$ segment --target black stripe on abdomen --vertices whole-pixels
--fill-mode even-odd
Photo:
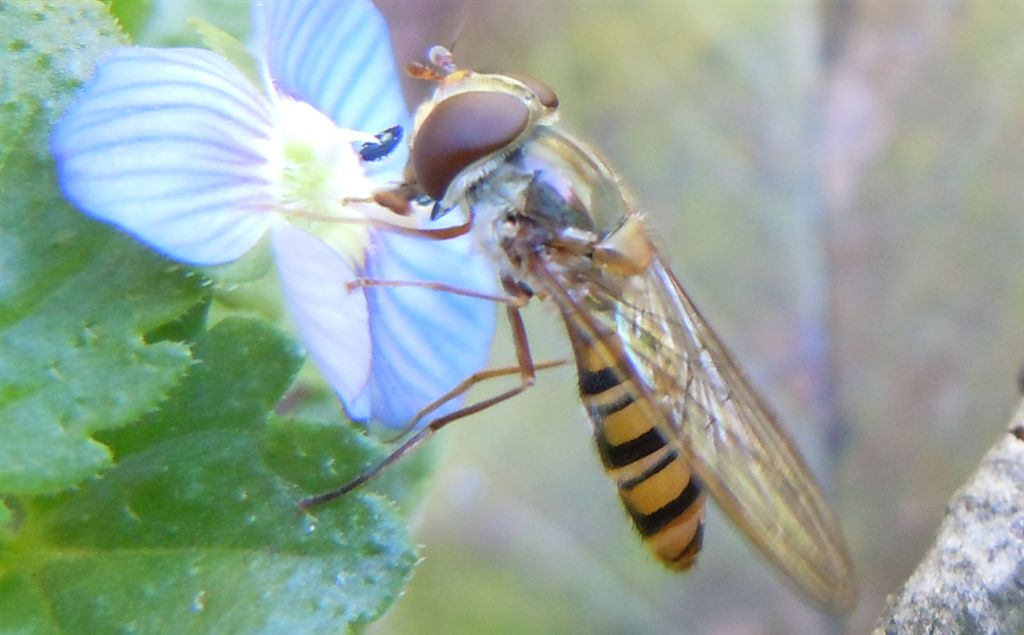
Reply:
[[[642,484],[672,464],[677,458],[677,454],[672,451],[667,451],[662,458],[636,476],[622,480],[617,481],[616,484],[619,489],[625,491],[629,491]]]
[[[657,451],[665,446],[664,440],[655,428],[651,427],[644,433],[619,445],[611,445],[603,435],[596,435],[596,443],[599,454],[606,469],[615,469],[624,467]]]
[[[596,371],[579,370],[579,392],[585,397],[597,395],[616,387],[622,382],[621,376],[610,367],[606,367]]]
[[[631,515],[638,530],[643,536],[650,536],[657,533],[690,508],[699,499],[701,492],[700,482],[695,478],[691,477],[687,485],[677,497],[665,505],[650,514],[635,513],[633,510],[629,510]]]
[[[635,402],[634,395],[627,393],[614,402],[606,404],[598,404],[596,398],[589,399],[587,405],[588,413],[593,420],[598,421],[603,421],[612,415],[628,407]]]
[[[693,537],[677,556],[671,559],[671,563],[682,565],[683,569],[688,568],[701,550],[703,544],[704,530],[704,524],[702,520],[697,528]]]

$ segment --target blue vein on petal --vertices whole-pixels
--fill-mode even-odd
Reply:
[[[163,184],[166,189],[153,188],[136,196],[122,195],[118,197],[118,204],[126,204],[158,198],[177,199],[185,201],[198,199],[202,197],[213,198],[212,194],[218,194],[229,202],[237,196],[238,191],[250,191],[255,185],[257,189],[265,183],[254,179],[233,179],[228,183],[220,182],[197,187],[193,181],[183,184],[169,180]],[[167,172],[155,172],[163,177]],[[192,194],[188,199],[183,196]],[[181,176],[172,172],[173,176]]]
[[[340,27],[333,29],[318,29],[307,47],[307,51],[318,50],[339,50],[335,43],[348,37],[351,30],[349,24],[360,17],[352,12],[345,16],[345,22]],[[303,67],[304,72],[299,79],[303,80],[299,84],[310,88],[314,86],[320,87],[321,94],[326,81],[330,77],[332,65],[336,64],[336,60],[329,59],[325,54],[313,59],[313,63],[307,62]],[[344,82],[337,82],[346,86],[352,86],[351,78],[346,77]],[[329,107],[327,103],[319,105],[324,108]]]
[[[384,94],[390,91],[390,87],[385,84],[378,84],[378,87],[375,92],[372,99],[364,99],[363,105],[357,114],[353,115],[352,118],[355,121],[362,121],[369,116],[370,111],[378,105],[379,101],[383,101]]]
[[[174,56],[136,53],[130,56],[122,56],[111,59],[106,68],[101,70],[102,74],[108,75],[112,73],[119,81],[112,87],[105,87],[94,96],[103,98],[123,92],[154,87],[184,87],[192,89],[196,88],[213,91],[263,122],[269,123],[266,112],[253,106],[263,99],[257,89],[241,76],[232,76],[213,63],[197,63]],[[122,79],[111,69],[119,65],[138,66],[152,64],[157,66],[174,67],[196,72],[197,76],[195,80],[162,80],[125,83],[118,85]],[[202,81],[200,74],[222,80],[230,89],[213,85],[208,81]]]
[[[396,314],[413,316],[422,313],[422,308],[414,293],[404,294],[373,289],[374,294],[381,294],[380,301],[387,297],[394,305],[400,309]],[[445,308],[446,313],[451,316],[448,321],[455,322],[455,317],[462,318],[468,322],[476,321],[480,307],[475,303],[484,301],[464,298],[459,301],[446,303]],[[403,249],[392,246],[387,251],[388,258],[403,270],[412,271],[420,268],[410,256],[406,256]],[[418,369],[425,376],[433,376],[436,369],[434,362],[418,355],[410,355],[402,357],[402,363]],[[398,333],[391,333],[393,338]]]
[[[353,4],[350,11],[340,14],[331,9],[317,8],[317,15],[310,17],[311,9],[307,4],[300,10],[285,11],[286,24],[273,24],[278,35],[277,42],[292,41],[306,44],[306,46],[273,47],[272,70],[284,79],[281,91],[310,102],[343,127],[370,128],[383,126],[380,120],[370,123],[351,116],[342,116],[346,108],[351,109],[351,99],[358,81],[368,72],[374,80],[381,77],[394,79],[383,84],[393,90],[396,100],[401,101],[393,66],[385,62],[385,74],[379,73],[382,63],[367,68],[367,61],[380,60],[381,42],[386,40],[387,32],[383,22],[370,4]],[[347,50],[363,51],[363,57],[355,65],[350,54],[340,56],[313,53],[325,51],[335,53]],[[359,118],[363,117],[378,104],[373,100],[360,105]],[[396,114],[391,119],[401,118],[404,114]],[[270,22],[281,22],[276,17]],[[338,59],[345,64],[337,65]]]
[[[90,179],[95,181],[114,180],[151,176],[194,176],[209,181],[215,177],[219,177],[216,183],[200,187],[192,186],[190,191],[200,192],[207,188],[212,189],[222,188],[228,185],[242,184],[261,185],[268,185],[272,182],[267,179],[234,172],[216,172],[209,170],[197,170],[158,166],[151,168],[129,169],[119,170],[115,173],[107,174],[91,174]]]
[[[266,158],[262,155],[244,151],[239,146],[216,143],[207,137],[198,137],[182,134],[157,134],[159,135],[136,136],[129,139],[113,141],[90,145],[86,148],[74,150],[75,159],[79,159],[83,156],[92,153],[103,152],[147,143],[160,142],[187,142],[203,148],[214,148],[226,151],[229,155],[231,154],[251,160],[245,161],[240,161],[235,165],[252,165],[266,162]],[[220,155],[212,157],[201,157],[205,160],[213,160],[228,162]]]
[[[211,210],[224,207],[222,203],[212,203],[202,206],[183,210],[172,217],[171,216],[163,217],[161,221],[156,221],[157,225],[161,222],[168,223],[175,222],[195,216],[204,216],[209,214]],[[236,214],[256,215],[266,213],[257,209],[257,207],[264,205],[264,197],[251,197],[244,199],[237,199],[236,209],[231,211]],[[200,243],[205,242],[206,238],[197,238],[195,241]],[[245,207],[251,207],[252,212],[245,211]]]
[[[111,106],[92,109],[83,114],[77,114],[85,126],[97,126],[109,123],[111,119],[126,115],[152,113],[165,110],[200,110],[202,114],[233,123],[246,130],[249,134],[263,138],[267,138],[266,129],[257,128],[250,125],[224,111],[212,110],[209,106],[198,104],[194,102],[161,102],[157,104],[142,104],[130,106]],[[271,126],[270,121],[266,114],[254,109],[249,111],[258,116],[261,122]],[[104,96],[111,94],[116,91],[105,91]],[[186,84],[191,87],[195,84]]]
[[[373,59],[374,53],[373,46],[365,48],[362,52],[363,54],[354,70],[355,74],[348,77],[349,85],[359,85],[359,83],[367,72],[368,68],[367,61]],[[364,103],[358,112],[358,116],[350,116],[351,122],[362,122],[366,116],[367,110],[376,103],[373,101],[368,101],[364,100]],[[367,85],[372,85],[375,83],[384,88],[388,88],[386,83],[370,81]],[[338,109],[338,104],[334,104],[334,109]],[[341,113],[335,113],[336,117]]]
[[[223,96],[224,102],[231,102],[232,106],[244,111],[270,126],[270,120],[265,111],[253,107],[249,100],[241,99],[233,94],[211,86],[192,82],[180,81],[171,82],[165,81],[155,81],[127,86],[104,90],[100,95],[105,98],[130,91],[139,91],[156,87],[172,89],[176,87],[184,87],[194,91],[202,90],[212,93],[214,97]],[[159,102],[129,106],[119,105],[90,108],[88,112],[90,116],[121,112],[149,112],[159,109],[164,109],[188,107],[199,107],[206,111],[215,113],[222,117],[234,121],[242,121],[228,116],[222,111],[211,110],[208,106],[203,106],[193,101],[176,102]]]
[[[307,17],[316,7],[312,3],[303,5],[302,13],[296,12],[291,14],[294,18],[292,23],[288,25],[288,31],[291,31],[288,41],[293,42],[309,42],[303,36],[309,35],[305,31],[312,29],[314,34],[321,30],[316,21],[307,19]],[[288,55],[284,61],[286,65],[282,70],[290,73],[293,68],[299,68],[309,47],[300,48],[294,45],[287,48]],[[290,77],[298,83],[299,76]]]
[[[351,47],[359,46],[358,58],[348,57],[358,61],[346,63],[346,68],[349,72],[345,76],[346,81],[344,86],[338,86],[335,90],[335,94],[347,91],[351,93],[354,86],[379,86],[378,90],[386,90],[390,88],[389,81],[380,82],[376,74],[377,68],[369,63],[374,60],[377,52],[375,41],[377,34],[366,34],[367,39],[350,42]],[[340,125],[351,126],[363,124],[369,110],[376,106],[377,102],[365,99],[360,93],[354,93],[363,98],[363,104],[357,113],[344,113],[345,106],[352,103],[339,98],[333,99],[329,107],[332,111],[330,115],[341,120],[343,113],[345,121],[339,121]]]
[[[254,214],[261,214],[266,212],[255,208],[265,206],[265,196],[251,196],[247,198],[230,200],[231,206],[226,205],[224,201],[214,201],[198,206],[189,207],[171,215],[164,216],[159,219],[150,219],[153,223],[158,224],[162,222],[179,222],[183,219],[195,216],[206,216],[213,212],[232,212],[238,214],[242,213],[244,207],[251,206]],[[142,203],[153,200],[153,196],[149,198],[129,198],[119,199],[119,203],[123,204]],[[161,196],[157,199],[169,199],[173,197]],[[205,242],[204,238],[199,242]]]
[[[194,104],[177,104],[170,106],[157,108],[146,106],[127,108],[123,107],[78,116],[77,129],[82,131],[103,128],[116,123],[121,119],[130,116],[154,115],[173,110],[182,113],[198,110],[204,117],[215,118],[228,124],[236,125],[236,132],[241,132],[246,137],[266,140],[270,138],[266,129],[261,129],[248,126],[236,119],[226,115],[208,116],[212,113],[209,108]],[[234,137],[222,128],[216,127],[212,128],[223,136]],[[205,126],[208,131],[211,126]],[[137,137],[127,137],[126,140]]]
[[[219,231],[215,232],[213,235],[221,239],[227,238],[226,242],[230,243],[238,242],[238,235],[247,236],[251,228],[241,223],[236,222],[219,224]],[[196,235],[189,238],[179,236],[177,243],[179,247],[201,246],[210,242],[210,235]],[[179,223],[182,219],[186,219],[194,214],[190,213],[163,218],[158,220],[153,223],[152,227],[158,228],[162,225],[168,225],[173,226]],[[136,233],[130,228],[126,228],[131,235]]]
[[[219,78],[232,86],[252,90],[254,94],[258,94],[257,88],[248,81],[239,71],[237,75],[224,69],[234,69],[226,59],[213,52],[202,49],[167,49],[147,48],[143,50],[129,48],[120,50],[107,64],[108,69],[120,64],[137,64],[141,62],[145,64],[153,64],[157,59],[162,66],[174,66]],[[223,62],[226,66],[221,66],[216,62]],[[178,54],[168,52],[177,50]]]

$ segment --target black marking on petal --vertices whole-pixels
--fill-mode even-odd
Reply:
[[[377,142],[369,142],[362,144],[359,150],[359,154],[362,160],[369,162],[380,160],[388,156],[398,145],[402,138],[402,127],[395,125],[375,135]]]

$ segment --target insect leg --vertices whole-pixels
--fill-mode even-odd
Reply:
[[[533,362],[524,324],[518,307],[508,305],[507,314],[513,336],[518,366],[481,371],[469,377],[454,389],[419,412],[409,427],[414,426],[427,415],[452,399],[464,393],[477,383],[492,378],[518,373],[521,380],[519,385],[433,420],[426,426],[416,432],[387,456],[351,481],[336,489],[299,500],[300,509],[308,509],[333,500],[353,490],[371,480],[382,471],[429,438],[447,424],[484,410],[513,397],[533,386],[537,371],[565,364],[565,359],[537,364]]]
[[[289,216],[322,222],[333,223],[367,225],[379,230],[432,240],[447,240],[467,234],[471,228],[472,220],[453,226],[442,228],[424,228],[407,226],[396,223],[406,215],[395,213],[392,217],[395,222],[376,218],[340,218],[335,216],[313,212],[295,211],[289,212]],[[364,201],[360,199],[349,199],[350,202],[374,202],[368,199]]]
[[[377,287],[415,287],[424,288],[440,292],[486,300],[515,307],[524,307],[529,298],[521,295],[508,296],[489,294],[433,281],[398,281],[378,280],[366,278],[357,278],[347,283],[347,288],[352,291],[358,288]]]
[[[503,279],[503,284],[510,294],[501,296],[476,291],[433,281],[393,281],[358,278],[347,283],[347,288],[351,291],[357,288],[374,287],[416,287],[504,304],[509,307],[518,309],[526,305],[530,296],[521,288]],[[476,372],[450,391],[421,410],[392,440],[402,438],[431,412],[469,390],[473,385],[487,379],[517,373],[522,374],[522,358],[517,349],[517,356],[520,360],[518,366]],[[517,312],[514,318],[510,313],[509,319],[515,334],[517,323],[522,338],[525,342],[526,336]],[[554,362],[545,362],[535,366],[535,370],[549,368],[565,364],[568,360],[559,360]],[[528,346],[525,355],[529,356]]]
[[[389,223],[385,221],[371,221],[374,227],[383,231],[388,231],[405,235],[414,236],[430,240],[446,240],[467,234],[472,228],[473,220],[471,216],[466,222],[446,228],[420,228],[408,227]]]

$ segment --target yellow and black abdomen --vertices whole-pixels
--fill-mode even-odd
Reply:
[[[605,468],[617,486],[623,503],[647,546],[669,569],[684,570],[692,566],[702,546],[704,505],[701,485],[688,466],[665,440],[652,421],[651,412],[655,407],[630,374],[601,362],[608,356],[596,354],[593,344],[582,344],[576,340],[576,352],[581,397],[594,426],[597,448]]]

